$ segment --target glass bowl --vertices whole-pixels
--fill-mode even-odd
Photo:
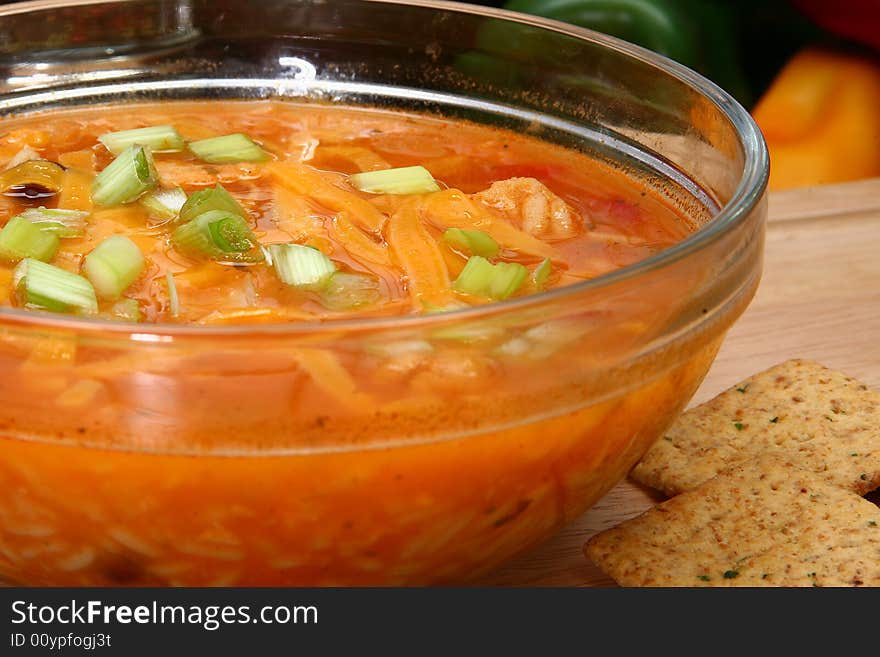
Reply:
[[[760,280],[768,161],[762,137],[744,109],[719,88],[683,66],[613,38],[547,20],[473,6],[438,2],[158,0],[52,2],[47,0],[0,7],[0,112],[6,115],[102,103],[170,99],[258,99],[364,105],[434,113],[510,128],[579,149],[679,205],[700,228],[686,240],[633,266],[580,284],[482,307],[432,315],[259,326],[126,325],[3,308],[0,314],[0,577],[24,585],[399,585],[465,582],[543,540],[581,514],[620,480],[684,407],[710,366],[726,331],[749,302]]]

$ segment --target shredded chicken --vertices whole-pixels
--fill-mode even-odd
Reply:
[[[579,230],[582,219],[568,204],[535,178],[512,178],[494,183],[487,189],[474,195],[473,199],[503,213],[506,218],[526,232],[534,236],[560,239],[574,236]]]

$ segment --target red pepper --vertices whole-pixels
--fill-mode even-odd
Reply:
[[[834,2],[830,0],[791,0],[792,4],[820,26],[837,35],[880,49],[880,0],[841,0]]]

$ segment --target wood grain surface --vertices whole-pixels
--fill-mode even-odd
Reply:
[[[880,178],[870,180],[774,193],[770,195],[764,275],[753,303],[730,331],[713,366],[691,405],[707,400],[743,378],[791,357],[810,358],[861,379],[872,386],[880,388]],[[578,586],[613,586],[613,582],[584,557],[583,543],[595,533],[645,511],[663,498],[627,480],[621,483],[580,518],[544,544],[522,556],[480,582],[485,585]]]

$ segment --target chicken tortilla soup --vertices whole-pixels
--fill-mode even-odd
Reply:
[[[708,219],[683,211],[670,194],[581,151],[519,132],[447,118],[386,110],[276,101],[177,101],[36,112],[0,119],[0,334],[0,577],[15,583],[64,585],[393,584],[450,582],[482,572],[557,530],[618,480],[689,399],[719,347],[720,327],[680,352],[658,352],[647,375],[612,395],[614,378],[593,373],[661,332],[683,304],[681,291],[701,284],[701,271],[679,272],[676,286],[660,280],[560,315],[526,303],[515,321],[492,310],[591,279],[646,259],[686,238]]]

